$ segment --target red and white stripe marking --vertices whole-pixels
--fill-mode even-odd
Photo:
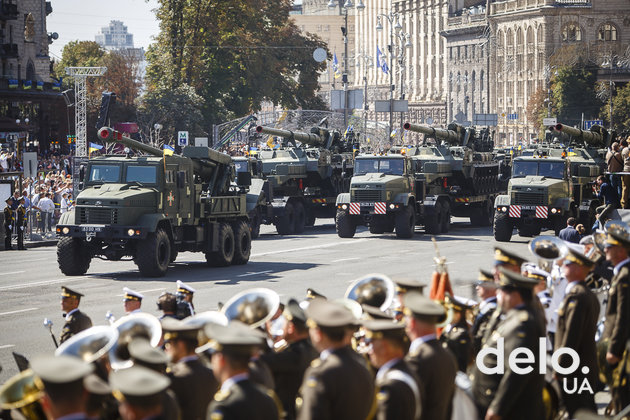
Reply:
[[[512,205],[514,206],[509,206],[509,214],[508,212],[509,217],[514,218],[520,218],[521,216],[521,206],[520,206]]]
[[[548,207],[544,206],[536,206],[535,215],[536,218],[546,219],[548,216]]]
[[[386,203],[384,202],[376,202],[374,206],[374,210],[375,214],[386,214]]]
[[[360,214],[360,209],[361,211],[360,204],[358,203],[350,203],[349,210],[349,214],[358,215]]]

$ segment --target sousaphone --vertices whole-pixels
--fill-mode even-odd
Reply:
[[[265,288],[255,288],[243,291],[235,295],[224,304],[220,312],[226,317],[228,321],[237,320],[242,322],[254,328],[264,325],[267,321],[271,320],[278,310],[280,302],[280,298],[278,294],[272,290]]]
[[[117,342],[109,349],[109,355],[111,367],[116,370],[123,369],[129,367],[133,364],[128,351],[128,345],[134,338],[145,338],[153,347],[157,347],[161,340],[162,334],[162,330],[160,322],[155,316],[144,313],[137,313],[122,317],[112,325],[118,332],[119,336]]]
[[[206,335],[203,328],[206,324],[211,323],[220,325],[227,326],[228,320],[226,316],[222,313],[218,311],[207,311],[200,313],[196,314],[183,320],[183,325],[189,325],[194,326],[199,328],[198,337],[199,345],[205,344],[209,339]]]
[[[393,303],[396,293],[395,283],[387,276],[383,274],[373,273],[360,278],[352,283],[345,292],[344,297],[356,301],[361,305],[365,304],[371,306],[376,307],[385,312],[389,310]]]
[[[94,326],[78,333],[62,344],[55,351],[55,356],[63,355],[67,355],[79,358],[87,363],[91,363],[108,354],[111,349],[117,342],[119,337],[119,333],[117,329],[111,326]]]
[[[565,258],[568,253],[568,246],[560,239],[554,236],[544,235],[536,238],[530,242],[529,247],[530,252],[538,258],[538,266],[545,271],[550,272],[552,263],[557,260]]]
[[[5,410],[17,410],[28,420],[47,420],[39,400],[43,395],[43,390],[36,384],[34,372],[30,369],[26,369],[13,377],[0,387],[0,409]]]

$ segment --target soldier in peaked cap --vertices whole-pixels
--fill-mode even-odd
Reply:
[[[446,308],[452,308],[453,312],[453,318],[450,324],[447,325],[440,337],[440,341],[443,343],[444,347],[449,349],[455,357],[460,371],[466,372],[468,367],[472,360],[472,339],[466,317],[466,311],[471,310],[473,307],[459,298],[447,295],[445,304]]]
[[[210,352],[212,369],[221,386],[208,408],[207,419],[212,420],[232,419],[275,420],[279,419],[281,410],[275,402],[273,390],[267,390],[249,379],[248,367],[253,348],[262,345],[262,337],[244,324],[233,320],[227,327],[216,324],[207,324],[204,330],[210,341],[205,345],[197,349],[197,352]]]
[[[72,415],[72,419],[82,420],[87,418],[85,413],[88,397],[88,392],[84,384],[84,378],[93,371],[93,366],[75,357],[62,355],[58,356],[44,356],[33,359],[31,366],[36,378],[36,383],[40,389],[44,389],[44,395],[41,399],[42,408],[50,419],[60,419]]]
[[[170,356],[172,362],[168,375],[171,380],[171,388],[175,394],[182,410],[182,418],[196,420],[205,419],[208,407],[213,395],[218,389],[218,383],[212,371],[201,362],[195,351],[198,344],[198,334],[200,327],[188,325],[175,319],[165,318],[162,322],[162,328],[164,336],[164,345],[166,353]]]
[[[325,298],[327,297],[319,293],[313,289],[312,288],[308,288],[306,294],[306,298],[307,300],[311,300],[317,298],[327,299]]]
[[[437,338],[436,324],[444,322],[447,316],[443,307],[437,303],[417,292],[407,292],[404,298],[404,310],[407,334],[411,341],[409,352],[405,359],[413,371],[420,380],[419,387],[424,390],[422,402],[422,420],[443,420],[450,419],[451,411],[451,403],[455,389],[455,380],[457,369],[457,363],[452,353],[443,347]]]
[[[423,295],[424,291],[424,288],[428,286],[427,283],[415,279],[402,277],[394,277],[393,280],[395,284],[396,294],[396,298],[393,310],[395,318],[400,321],[403,317],[402,309],[403,307],[403,298],[406,293],[410,291],[416,291]]]
[[[542,396],[544,377],[538,373],[541,360],[533,360],[531,373],[519,374],[512,371],[509,364],[505,363],[504,374],[489,372],[485,369],[494,369],[497,365],[498,356],[508,360],[514,350],[521,347],[533,349],[538,347],[539,338],[545,336],[544,328],[541,328],[535,317],[532,305],[533,297],[533,288],[538,282],[513,271],[500,268],[497,299],[500,308],[504,315],[494,331],[486,339],[473,370],[472,381],[472,390],[482,418],[491,419],[499,418],[508,419],[521,419],[544,418]],[[499,355],[499,341],[503,341],[503,353]]]
[[[562,348],[572,348],[580,355],[580,369],[584,366],[589,367],[589,372],[585,376],[580,370],[567,378],[572,384],[577,377],[577,384],[582,384],[585,378],[593,390],[598,380],[598,369],[596,344],[593,338],[596,333],[600,307],[598,299],[585,283],[585,279],[594,267],[594,262],[584,255],[570,248],[562,267],[563,273],[568,282],[563,301],[558,309],[558,322],[555,340],[555,350]],[[577,410],[581,408],[596,412],[594,394],[587,392],[567,394],[562,386],[562,396],[570,418],[574,418]],[[566,369],[573,361],[564,353],[557,362]]]
[[[142,294],[126,287],[124,287],[123,290],[124,295],[123,296],[124,309],[127,315],[134,313],[138,313],[141,312],[141,308],[142,300],[144,297]]]
[[[368,353],[372,364],[378,368],[375,381],[377,392],[376,396],[377,408],[376,420],[415,420],[420,419],[422,408],[421,392],[418,385],[420,381],[403,359],[408,347],[408,338],[405,333],[405,326],[401,323],[396,323],[389,320],[371,320],[363,322],[363,327],[365,331],[365,339],[369,349]]]
[[[296,415],[295,401],[305,372],[312,360],[318,358],[318,353],[310,342],[308,329],[306,325],[306,315],[296,300],[290,299],[282,314],[286,320],[283,329],[282,339],[287,343],[286,347],[276,353],[272,352],[262,355],[261,359],[271,370],[275,384],[275,390],[281,402],[288,420],[295,419]]]
[[[502,267],[502,268],[514,271],[520,273],[521,271],[521,267],[527,260],[514,253],[503,248],[495,247],[495,256],[494,254],[495,262],[494,261],[495,270],[494,275],[495,281],[498,280],[498,268]]]
[[[119,401],[119,411],[123,420],[147,419],[156,420],[161,420],[165,419],[163,408],[164,395],[171,381],[165,376],[147,368],[140,366],[133,366],[133,367],[117,371],[111,373],[109,379],[114,395]]]
[[[74,335],[88,328],[92,327],[92,322],[89,317],[78,309],[82,294],[71,289],[65,286],[62,286],[61,301],[61,305],[65,320],[65,323],[62,329],[60,339],[60,344],[65,342]]]
[[[183,282],[177,279],[177,318],[182,319],[195,314],[193,302],[193,296],[196,291],[195,289],[187,285]]]
[[[605,316],[604,329],[601,340],[608,343],[606,359],[611,368],[615,368],[620,363],[624,363],[623,357],[627,342],[630,337],[630,326],[628,322],[630,318],[630,236],[628,232],[610,228],[607,233],[605,248],[606,260],[614,266],[614,275],[611,282]],[[619,384],[612,384],[612,402],[617,414],[630,403],[630,381],[624,377]]]
[[[312,344],[320,353],[319,357],[311,362],[311,366],[306,370],[300,391],[301,395],[296,402],[298,409],[298,419],[304,420],[315,419],[332,419],[363,420],[372,414],[374,395],[374,384],[372,376],[367,369],[356,357],[353,350],[347,343],[348,329],[356,323],[354,315],[341,304],[320,299],[314,299],[306,310],[307,323]]]
[[[492,272],[486,270],[480,269],[478,279],[475,285],[477,295],[481,300],[478,306],[478,312],[473,323],[471,334],[473,341],[473,355],[477,354],[481,348],[482,344],[482,340],[488,327],[491,317],[497,307],[496,290],[497,286],[494,280],[494,276]]]
[[[363,310],[363,318],[373,320],[383,319],[391,321],[394,321],[393,317],[388,314],[380,309],[380,308],[364,304],[362,304],[361,307]]]

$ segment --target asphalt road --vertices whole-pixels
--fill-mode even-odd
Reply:
[[[284,301],[291,297],[302,299],[309,287],[329,297],[342,297],[349,284],[365,274],[379,272],[394,277],[411,277],[429,282],[434,268],[435,249],[430,237],[418,231],[412,240],[396,239],[394,234],[372,235],[362,227],[353,239],[342,239],[336,236],[333,219],[323,219],[300,235],[282,237],[277,235],[273,227],[263,226],[261,237],[253,242],[251,259],[247,265],[222,268],[208,268],[202,253],[182,253],[164,278],[142,278],[132,261],[111,262],[94,259],[86,276],[66,277],[58,270],[55,247],[45,247],[19,251],[0,252],[0,339],[0,384],[18,372],[11,352],[21,353],[29,359],[35,355],[54,351],[54,345],[49,333],[43,326],[44,317],[54,321],[53,331],[58,338],[63,322],[60,303],[60,285],[66,285],[84,294],[80,308],[91,317],[94,325],[106,325],[106,311],[112,311],[116,317],[123,316],[122,289],[124,285],[144,294],[143,310],[159,316],[155,301],[162,291],[176,292],[175,281],[181,280],[197,289],[194,300],[197,312],[217,309],[217,302],[225,302],[236,293],[254,287],[265,287],[275,290]],[[473,297],[472,282],[476,280],[478,268],[491,268],[494,242],[490,228],[472,228],[466,219],[455,218],[450,233],[437,236],[440,253],[447,258],[449,274],[456,294],[467,297]],[[531,258],[526,246],[528,240],[517,236],[505,247]]]

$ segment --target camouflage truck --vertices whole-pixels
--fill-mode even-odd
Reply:
[[[92,257],[115,261],[131,256],[143,276],[156,277],[165,275],[169,266],[182,251],[203,252],[209,266],[224,266],[247,263],[250,255],[251,238],[246,207],[246,188],[251,181],[247,175],[238,176],[236,187],[232,184],[235,174],[231,157],[205,147],[184,147],[182,155],[165,155],[161,150],[131,139],[110,128],[101,128],[98,134],[100,139],[109,143],[121,143],[133,150],[145,153],[149,156],[115,155],[89,159],[83,173],[83,189],[76,198],[76,207],[62,216],[56,228],[58,237],[57,256],[59,266],[64,275],[81,275],[87,273]]]

